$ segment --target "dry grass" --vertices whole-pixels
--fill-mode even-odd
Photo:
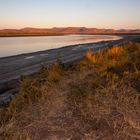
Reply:
[[[122,52],[123,48],[122,50],[122,47],[118,46],[115,46],[111,47],[109,50],[108,48],[108,52],[109,56],[114,57],[119,56]]]
[[[26,77],[20,82],[20,88],[19,95],[14,98],[11,102],[9,106],[0,110],[1,115],[0,116],[0,124],[2,125],[11,120],[17,113],[22,112],[20,111],[28,106],[33,104],[37,102],[40,102],[40,100],[44,100],[48,95],[48,91],[53,87],[51,86],[55,86],[56,83],[58,83],[62,76],[63,70],[63,69],[60,65],[56,64],[53,65],[48,68],[44,68],[42,69],[40,74],[39,74],[35,77],[34,78]]]
[[[95,70],[93,75],[93,72],[83,79],[84,83],[75,83],[73,88],[70,93],[71,103],[72,110],[79,113],[83,120],[94,123],[93,126],[96,124],[92,131],[87,137],[91,139],[96,139],[94,135],[100,135],[99,139],[105,138],[108,139],[140,139],[140,109],[139,111],[140,105],[140,81],[138,80],[140,75],[140,69],[139,65],[140,59],[140,44],[131,44],[131,43],[126,46],[120,46],[110,48],[100,53],[94,54],[90,51],[87,52],[85,61],[81,63],[81,67],[91,67]],[[80,93],[79,88],[85,93],[77,94],[77,92]],[[78,87],[78,91],[74,89],[76,88]],[[105,61],[102,60],[106,57]]]
[[[85,54],[85,59],[78,64],[70,68],[65,69],[57,64],[50,66],[50,68],[43,68],[38,75],[33,78],[26,78],[21,82],[20,93],[10,104],[9,107],[0,110],[0,119],[1,123],[0,134],[1,139],[19,140],[22,139],[32,139],[36,140],[45,138],[50,139],[81,139],[86,140],[95,139],[100,139],[133,140],[140,139],[140,87],[140,44],[130,43],[123,46],[116,46],[109,48],[97,53],[95,53],[90,50]]]

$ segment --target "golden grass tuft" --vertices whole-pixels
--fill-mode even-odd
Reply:
[[[85,55],[85,58],[89,61],[93,63],[96,63],[97,61],[97,60],[96,56],[92,50],[88,50]]]
[[[114,57],[119,56],[121,53],[123,49],[121,48],[123,47],[118,46],[115,46],[111,47],[109,50],[108,48],[108,52],[109,56]]]

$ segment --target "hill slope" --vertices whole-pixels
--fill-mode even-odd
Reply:
[[[122,29],[120,30],[106,29],[89,28],[83,27],[72,27],[62,28],[58,28],[54,27],[56,28],[47,28],[49,29],[41,28],[29,28],[17,29],[19,30],[15,29],[6,29],[0,30],[0,36],[6,36],[10,35],[8,36],[16,35],[14,36],[23,35],[47,35],[64,34],[128,34],[128,33],[132,34],[136,34],[140,33],[140,29],[134,30],[128,30]]]

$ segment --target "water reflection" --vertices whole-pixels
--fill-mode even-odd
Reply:
[[[117,36],[101,35],[67,35],[65,36],[50,36],[32,37],[4,37],[0,38],[0,57],[10,56],[25,53],[34,52],[38,51],[45,50],[62,47],[65,46],[77,44],[81,44],[95,42],[106,40],[115,40],[121,38]]]

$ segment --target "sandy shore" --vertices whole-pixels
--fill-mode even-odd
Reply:
[[[2,105],[10,101],[13,96],[18,93],[18,90],[19,80],[22,74],[23,75],[30,75],[38,72],[42,65],[44,65],[46,66],[55,62],[58,58],[60,59],[62,63],[66,64],[74,62],[80,60],[84,57],[85,52],[89,49],[93,49],[95,51],[105,48],[109,45],[117,45],[122,43],[127,40],[126,39],[130,40],[134,37],[126,36],[125,35],[124,39],[113,41],[106,41],[95,43],[83,44],[68,46],[56,49],[54,49],[43,51],[33,53],[18,55],[9,57],[1,58],[0,59],[0,105]]]

